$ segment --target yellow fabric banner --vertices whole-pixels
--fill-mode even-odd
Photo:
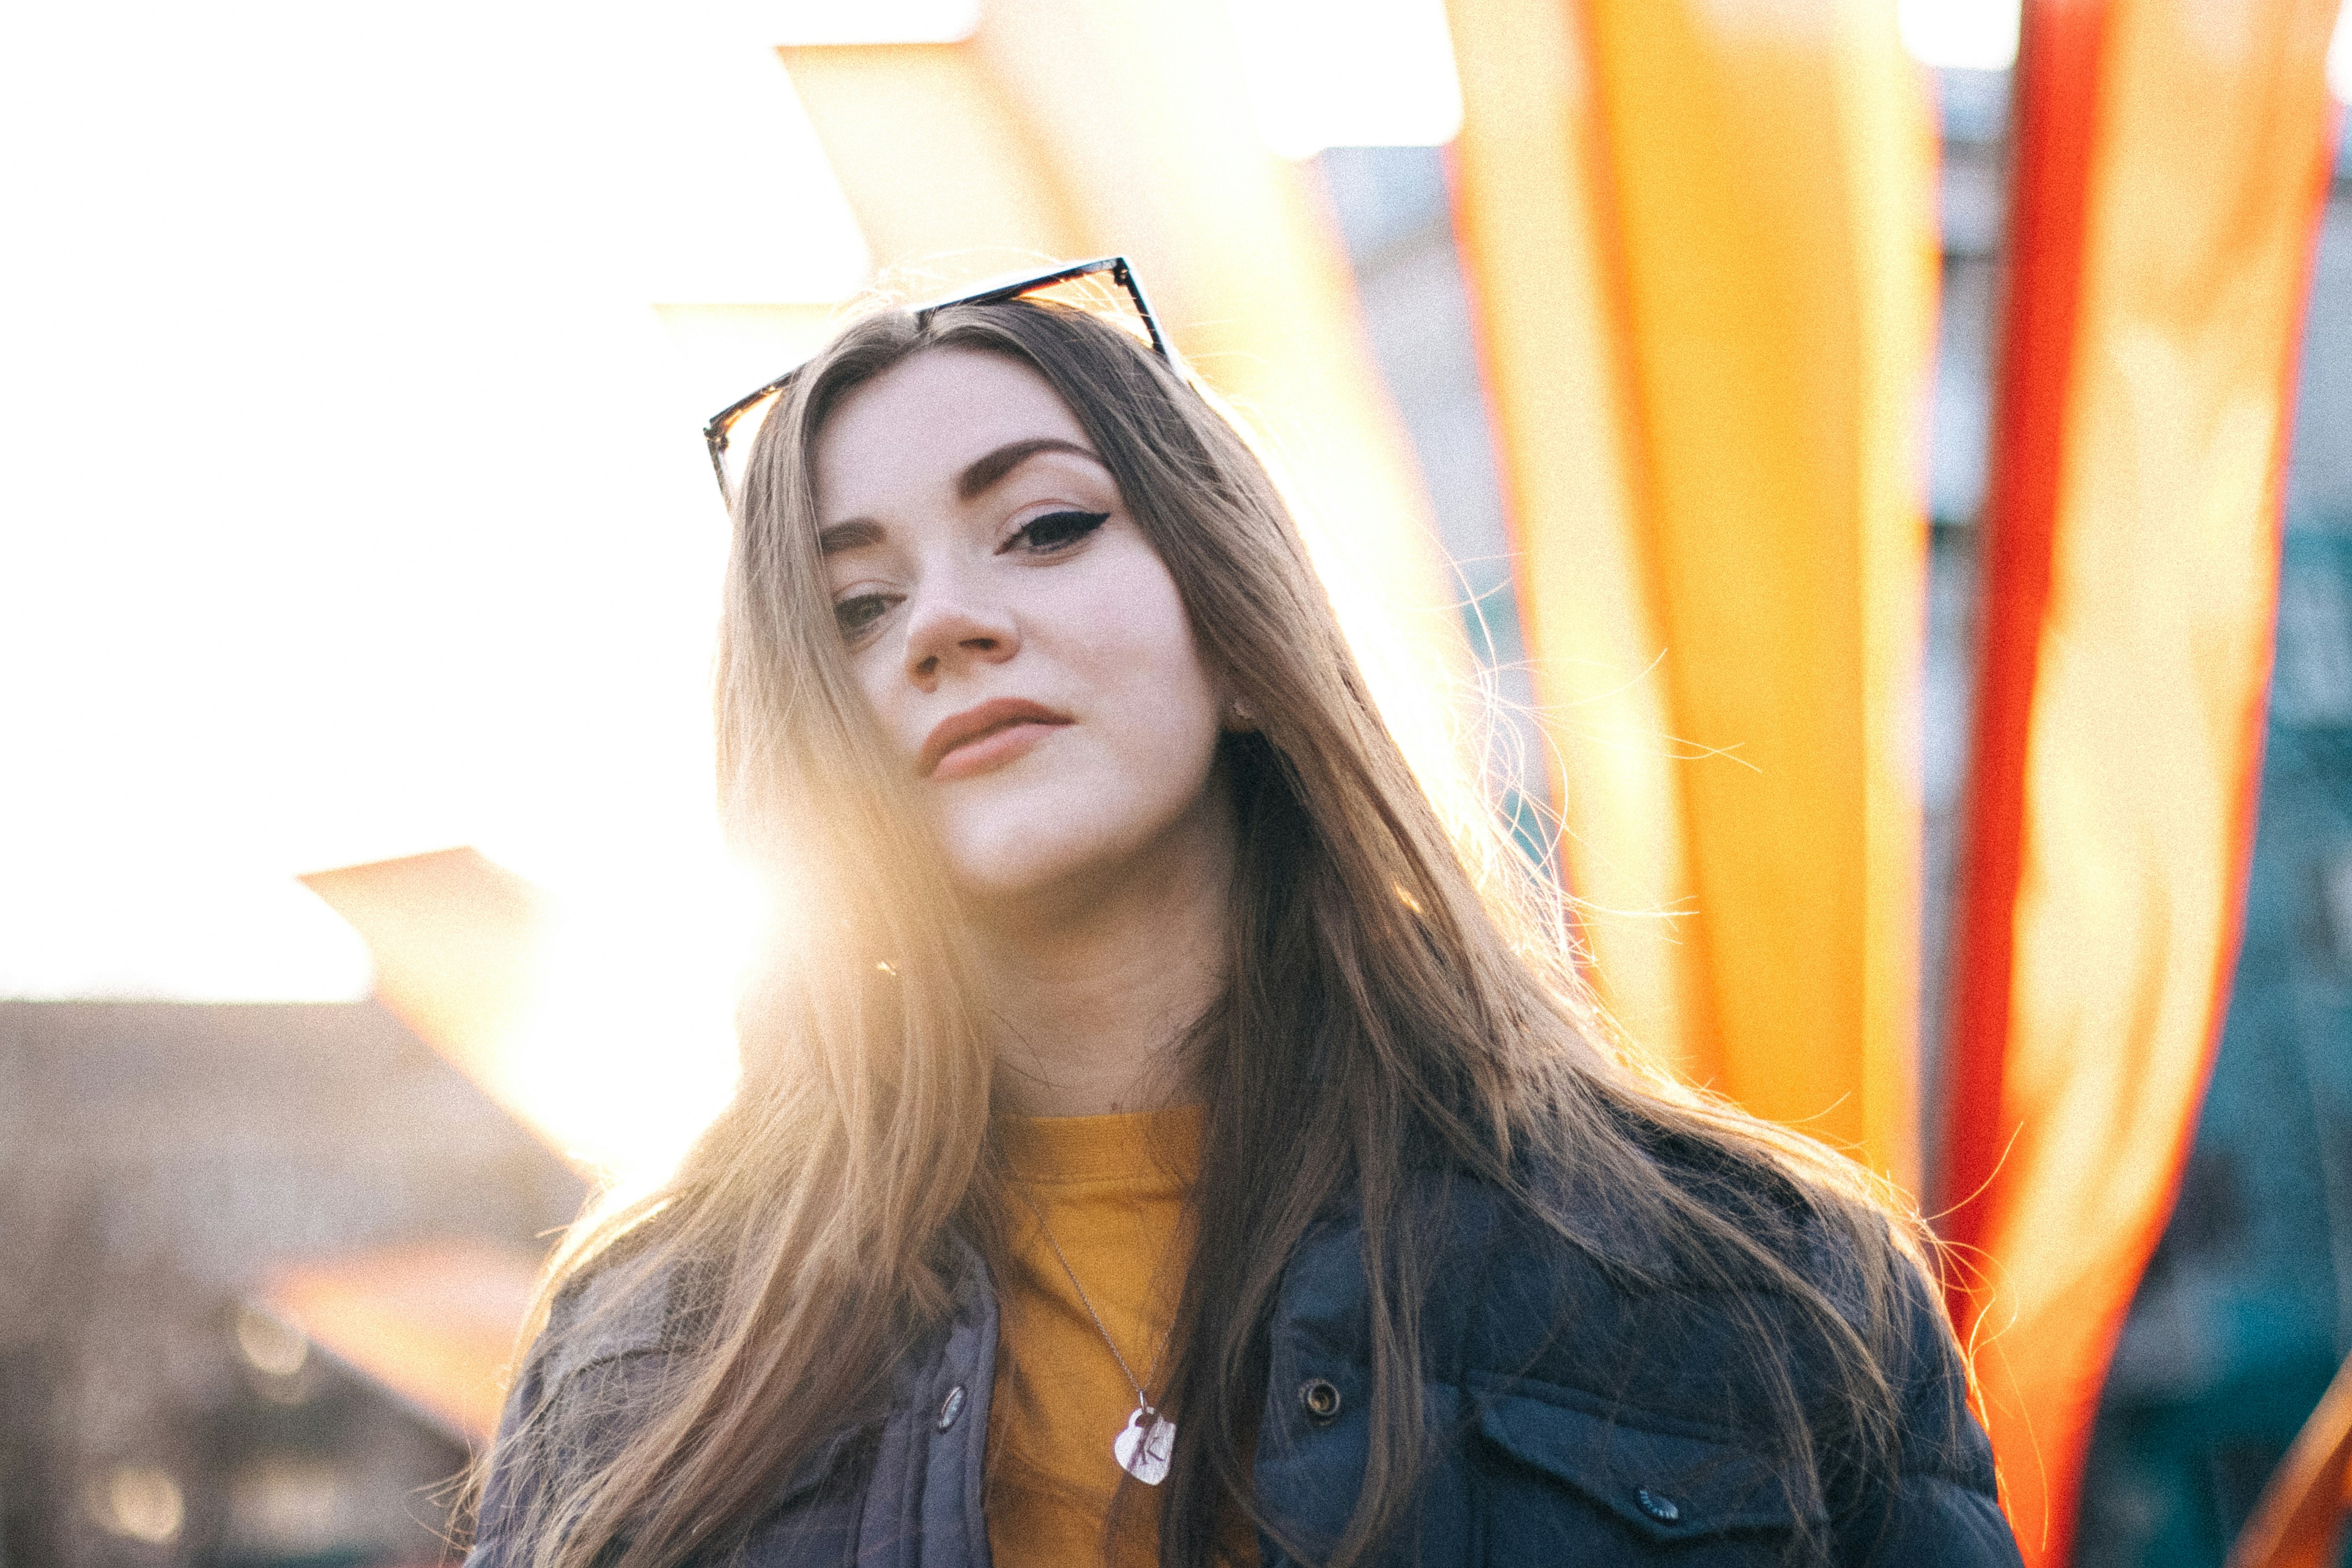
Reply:
[[[1598,983],[1633,1035],[1749,1109],[1848,1147],[1906,1186],[1916,1182],[1915,1056],[1918,887],[1917,676],[1924,616],[1923,429],[1936,302],[1934,140],[1920,74],[1901,50],[1890,7],[1851,0],[1718,5],[1679,0],[1451,0],[1466,115],[1455,158],[1457,208],[1522,560],[1521,596],[1559,782],[1570,885],[1593,909],[1588,926]]]

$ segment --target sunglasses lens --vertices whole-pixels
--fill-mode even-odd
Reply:
[[[1030,290],[1021,297],[1027,300],[1059,305],[1083,311],[1123,331],[1148,348],[1151,346],[1151,331],[1130,293],[1106,269]]]
[[[721,483],[730,503],[740,495],[743,474],[764,420],[782,400],[782,392],[772,392],[746,406],[725,430],[725,448],[718,454]]]

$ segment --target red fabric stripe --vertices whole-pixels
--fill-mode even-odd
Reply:
[[[2107,0],[2056,0],[2025,7],[2014,91],[2011,256],[1995,416],[1992,473],[1983,521],[1983,625],[1965,849],[1955,1022],[1945,1089],[1949,1111],[1941,1168],[1940,1227],[1948,1241],[1969,1247],[1982,1240],[1985,1192],[2014,1128],[2003,1104],[2002,1072],[2009,1037],[2014,908],[2022,864],[2026,753],[2062,471],[2064,414],[2076,340],[2076,311],[2096,110],[2096,66]],[[1955,1322],[1969,1322],[1964,1280],[1955,1280]]]

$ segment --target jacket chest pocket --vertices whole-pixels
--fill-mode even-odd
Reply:
[[[1633,1426],[1513,1384],[1516,1392],[1475,1394],[1479,1526],[1487,1563],[1673,1564],[1679,1568],[1772,1568],[1820,1560],[1828,1538],[1826,1517],[1817,1505],[1794,1502],[1780,1471],[1755,1452],[1716,1436]]]

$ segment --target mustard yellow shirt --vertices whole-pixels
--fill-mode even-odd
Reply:
[[[1138,1399],[1103,1337],[1106,1329],[1156,1405],[1165,1390],[1166,1341],[1181,1296],[1192,1235],[1186,1203],[1199,1163],[1202,1110],[1187,1107],[1155,1112],[1074,1118],[999,1118],[997,1131],[1013,1181],[1010,1258],[998,1280],[1001,1327],[988,1432],[986,1510],[992,1552],[999,1568],[1058,1568],[1097,1563],[1147,1568],[1156,1563],[1164,1492],[1124,1477],[1111,1448]],[[1237,1514],[1222,1530],[1229,1559],[1248,1568],[1257,1563],[1254,1533]],[[1073,1272],[1102,1322],[1100,1331],[1071,1282]],[[1070,1268],[1056,1258],[1040,1217]],[[1117,1531],[1106,1535],[1117,1500]]]

